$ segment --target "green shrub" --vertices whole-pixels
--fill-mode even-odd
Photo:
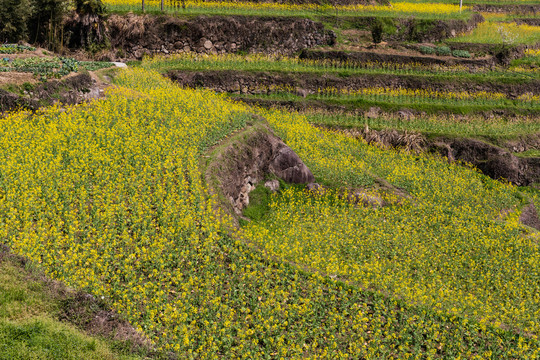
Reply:
[[[379,43],[382,41],[383,31],[383,24],[379,21],[375,20],[371,27],[371,31],[374,44],[375,43]]]
[[[430,55],[435,53],[435,49],[431,47],[427,46],[420,46],[419,51],[423,54]]]
[[[447,56],[451,55],[451,49],[447,46],[438,46],[436,49],[437,56],[438,55],[443,56]]]
[[[464,50],[454,50],[452,53],[452,54],[454,57],[467,58],[471,58],[471,54],[468,51]]]

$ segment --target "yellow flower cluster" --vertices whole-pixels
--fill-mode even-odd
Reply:
[[[537,244],[520,237],[518,223],[498,221],[495,215],[501,206],[514,206],[511,187],[484,179],[474,172],[428,158],[418,158],[372,148],[347,137],[317,131],[300,118],[265,112],[273,126],[308,162],[317,175],[333,182],[359,186],[371,183],[375,173],[410,191],[414,199],[402,205],[378,210],[356,208],[330,197],[325,201],[289,192],[282,197],[292,202],[288,205],[276,198],[272,220],[257,233],[253,224],[242,235],[248,242],[262,244],[273,257],[254,250],[229,234],[230,222],[216,210],[216,200],[208,194],[200,167],[202,152],[252,119],[246,108],[207,91],[182,90],[152,71],[124,70],[116,79],[117,87],[109,91],[106,99],[67,108],[51,108],[35,114],[20,112],[1,119],[0,130],[0,236],[16,252],[39,264],[50,276],[101,297],[153,341],[159,349],[176,352],[183,359],[263,358],[416,359],[446,357],[474,359],[493,358],[537,358],[538,285],[534,280],[538,270]],[[399,295],[404,301],[346,285],[317,273],[309,274],[279,260],[293,255],[313,268]],[[530,321],[521,328],[533,334],[528,335],[492,328],[489,322],[498,313],[504,326]],[[482,324],[470,320],[476,316],[457,316],[462,309],[478,311],[477,318],[490,320]],[[286,210],[292,215],[279,231],[271,223],[280,224]],[[277,239],[291,246],[278,252]],[[432,305],[435,310],[411,305],[415,303]]]
[[[365,9],[369,10],[388,11],[392,11],[406,13],[422,13],[445,14],[452,14],[460,12],[459,5],[439,3],[422,3],[400,2],[396,3],[392,3],[388,6],[378,5],[367,6],[363,5],[355,5],[343,6],[344,10],[355,11],[362,11]],[[464,5],[463,10],[468,10],[470,7]]]
[[[524,53],[527,57],[528,56],[540,57],[540,49],[526,49]]]
[[[335,9],[329,5],[309,4],[292,4],[273,2],[227,1],[199,1],[187,0],[185,3],[186,8],[213,9],[263,10],[294,11],[314,11],[322,8]],[[459,6],[451,4],[431,3],[415,3],[402,2],[389,5],[362,5],[358,4],[354,5],[338,6],[337,10],[348,12],[385,12],[408,13],[443,14],[452,14],[459,13]],[[121,6],[141,6],[141,1],[137,0],[104,0],[104,5]],[[152,6],[160,6],[161,0],[146,0],[146,4]],[[468,11],[469,7],[466,6],[463,8]]]

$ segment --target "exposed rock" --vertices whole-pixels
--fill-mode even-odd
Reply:
[[[309,169],[292,149],[287,146],[283,146],[275,153],[269,167],[270,172],[287,182],[300,184],[301,183],[309,183],[314,181],[314,177]]]
[[[234,206],[235,211],[237,214],[241,214],[241,210],[249,205],[249,194],[252,190],[256,189],[252,178],[248,176],[244,181],[244,183],[240,188],[238,196],[234,202],[235,208]]]
[[[456,138],[438,137],[429,139],[418,133],[402,132],[393,129],[387,130],[375,130],[367,127],[363,130],[351,129],[341,130],[352,136],[362,138],[367,142],[393,148],[402,148],[409,151],[420,152],[426,151],[436,153],[446,158],[451,162],[458,161],[474,165],[486,175],[497,180],[506,180],[518,186],[527,186],[534,183],[540,183],[540,157],[519,158],[506,149],[477,139],[465,138]],[[535,148],[537,137],[533,134],[530,140],[520,138],[519,143]],[[507,142],[514,147],[515,142]]]
[[[413,120],[415,117],[412,111],[408,109],[403,109],[399,111],[398,112],[397,114],[399,118],[409,121],[407,120]]]
[[[314,181],[314,176],[308,168],[294,151],[290,148],[267,127],[260,125],[256,129],[248,128],[232,140],[231,144],[218,155],[208,167],[207,174],[212,173],[219,179],[218,185],[221,191],[230,202],[234,213],[241,214],[243,209],[249,204],[249,192],[255,188],[255,184],[261,181],[270,174],[290,183],[308,183]],[[273,184],[279,186],[279,181],[273,180]]]
[[[521,223],[525,225],[533,228],[540,231],[540,218],[539,218],[537,210],[534,204],[530,204],[523,209],[519,219]]]
[[[367,206],[371,206],[375,208],[379,208],[385,205],[383,199],[378,196],[371,194],[370,194],[363,192],[358,191],[349,196],[349,198],[353,201],[359,203],[361,203]]]
[[[381,109],[378,107],[370,107],[369,111],[365,113],[364,117],[365,116],[367,118],[373,118],[371,119],[378,118],[380,115]]]
[[[324,189],[323,186],[317,183],[312,182],[312,183],[307,184],[306,188],[310,191],[318,191]]]
[[[269,190],[273,192],[277,192],[280,188],[280,184],[278,180],[270,180],[266,182],[265,182],[264,186],[269,189]]]

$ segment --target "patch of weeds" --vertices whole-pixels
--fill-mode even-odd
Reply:
[[[519,153],[514,154],[519,157],[540,157],[540,150],[534,149],[533,149]]]
[[[253,221],[259,221],[264,219],[267,214],[271,211],[270,205],[272,201],[272,197],[278,196],[283,191],[293,188],[298,191],[305,189],[305,184],[291,184],[286,182],[281,179],[278,179],[274,176],[269,176],[256,185],[256,189],[249,193],[249,205],[244,209],[243,216]],[[264,183],[269,180],[279,180],[279,189],[275,194],[264,185]],[[247,221],[240,219],[240,225],[247,225]]]
[[[21,87],[23,90],[24,91],[30,92],[30,91],[34,90],[35,86],[32,84],[28,82],[24,82],[21,86]]]
[[[258,221],[264,218],[264,217],[270,210],[270,206],[271,198],[273,194],[268,188],[264,186],[264,182],[260,182],[253,191],[249,193],[249,206],[244,209],[243,215],[253,221]]]

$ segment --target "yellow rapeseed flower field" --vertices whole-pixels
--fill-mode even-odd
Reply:
[[[106,99],[67,108],[54,107],[32,114],[23,112],[12,114],[0,120],[0,205],[1,237],[16,253],[25,255],[52,277],[102,298],[150,339],[159,349],[176,352],[181,359],[258,358],[418,359],[439,357],[477,359],[510,358],[538,359],[538,244],[524,236],[514,213],[503,219],[499,214],[503,208],[516,209],[516,189],[439,160],[370,147],[346,136],[318,131],[298,116],[258,111],[303,158],[322,181],[340,186],[360,187],[372,184],[375,174],[410,192],[412,198],[403,204],[381,209],[356,208],[333,197],[317,198],[291,190],[276,198],[268,222],[250,225],[235,238],[228,218],[216,210],[217,200],[208,194],[200,161],[205,150],[252,119],[253,110],[207,91],[182,90],[156,73],[140,69],[120,72]],[[246,244],[256,244],[270,256]],[[297,266],[288,262],[293,255]]]
[[[337,195],[311,196],[304,192],[290,190],[272,201],[270,220],[251,224],[240,232],[244,239],[267,252],[271,256],[278,256],[366,288],[389,293],[406,301],[500,327],[517,327],[537,337],[540,332],[540,302],[539,287],[540,253],[535,238],[523,236],[523,230],[516,219],[519,214],[516,189],[509,185],[491,180],[480,174],[437,159],[396,151],[389,151],[364,144],[355,139],[313,128],[300,116],[281,113],[266,113],[270,123],[299,154],[324,184],[352,189],[369,187],[377,176],[410,193],[411,198],[402,200],[401,205],[376,208],[358,206],[339,199]],[[505,208],[512,211],[509,215],[503,216]]]
[[[272,2],[228,1],[198,1],[188,0],[184,3],[186,8],[215,9],[261,10],[294,11],[319,10],[325,7],[336,10],[331,5],[310,4],[291,4]],[[389,5],[355,5],[337,6],[339,10],[347,12],[384,12],[407,13],[442,14],[446,15],[459,13],[459,6],[452,4],[430,3],[414,3],[405,2]],[[140,7],[142,2],[138,0],[104,0],[104,5],[117,6],[125,6]],[[160,7],[161,0],[146,0],[146,6]],[[464,10],[470,9],[465,5]]]

